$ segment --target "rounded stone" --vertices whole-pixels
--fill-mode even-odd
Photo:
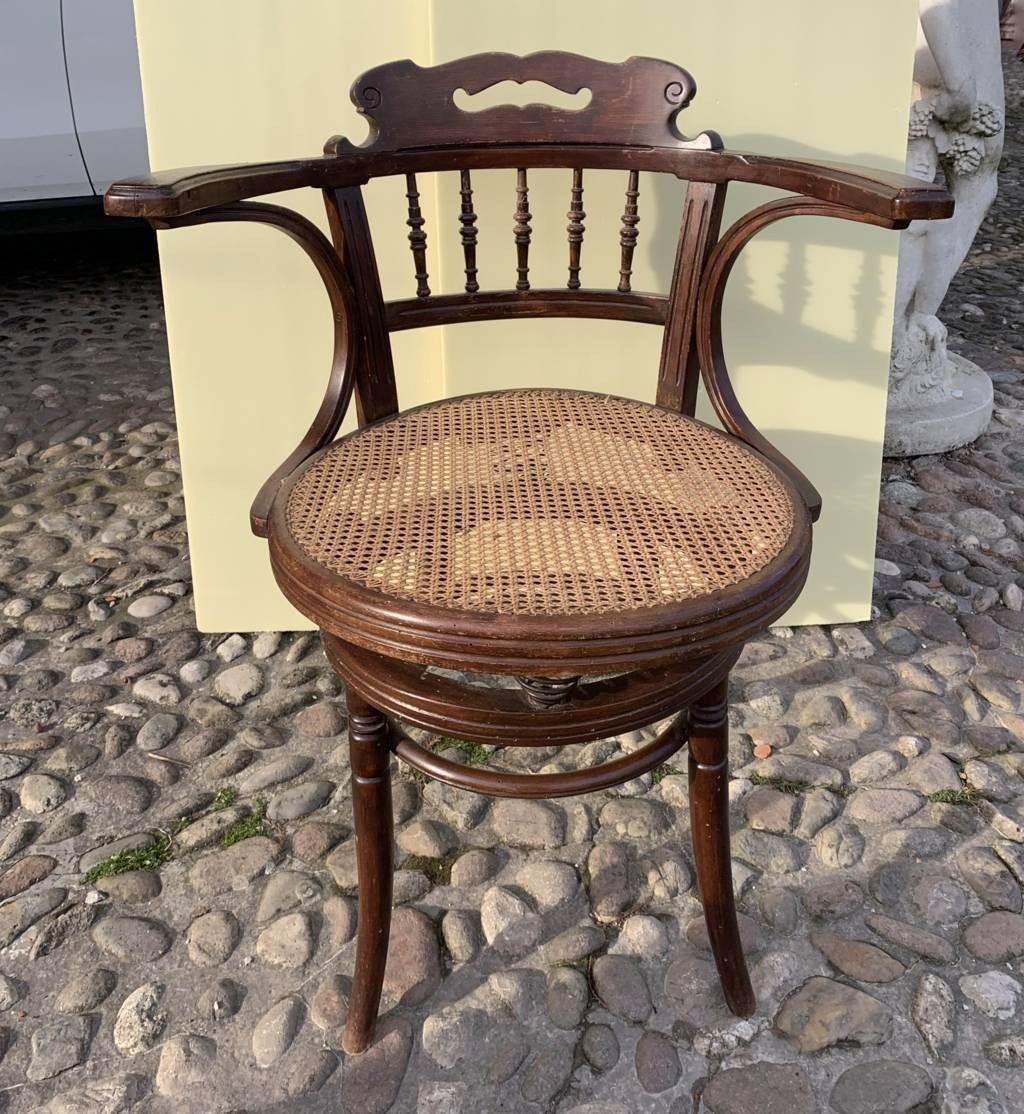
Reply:
[[[135,618],[144,619],[153,618],[170,608],[174,601],[167,596],[154,594],[137,598],[128,607],[128,614]]]
[[[189,957],[194,964],[203,967],[216,966],[226,961],[235,949],[241,934],[239,923],[233,914],[227,911],[215,910],[201,915],[191,922],[186,933],[186,940]]]
[[[305,1015],[305,1006],[301,998],[293,995],[276,1002],[260,1019],[255,1025],[251,1041],[254,1059],[259,1067],[266,1068],[278,1061],[291,1045],[300,1028]]]
[[[356,906],[351,899],[342,895],[332,895],[323,902],[323,915],[329,941],[333,947],[337,948],[348,942],[354,936],[356,929]]]
[[[215,677],[213,683],[214,694],[225,703],[231,706],[239,706],[262,691],[264,686],[264,676],[259,666],[251,663],[245,663],[225,669]]]
[[[481,904],[481,923],[485,938],[490,946],[505,954],[512,954],[525,951],[536,944],[542,936],[543,928],[541,919],[524,900],[510,890],[500,887],[492,887],[485,894]]]
[[[25,755],[17,754],[0,753],[0,780],[6,780],[15,777],[23,772],[31,763],[31,758]]]
[[[174,938],[171,931],[160,922],[148,919],[116,915],[103,918],[92,931],[92,939],[102,952],[116,959],[132,963],[146,963],[155,961],[168,951]]]
[[[135,682],[132,690],[134,697],[162,706],[170,706],[178,703],[181,698],[181,693],[174,679],[166,673],[157,672],[149,674]]]
[[[33,1032],[31,1039],[31,1058],[25,1073],[28,1081],[35,1082],[52,1078],[84,1062],[87,1057],[92,1038],[92,1032],[88,1017],[72,1016],[42,1025]]]
[[[647,1093],[657,1094],[673,1088],[681,1077],[681,1067],[678,1055],[672,1042],[663,1034],[650,1031],[643,1034],[637,1044],[635,1052],[635,1070],[641,1086]]]
[[[164,993],[164,986],[154,982],[139,987],[126,998],[118,1012],[113,1031],[114,1045],[123,1056],[134,1056],[149,1050],[160,1036],[166,1026],[167,1016],[159,1007]]]
[[[54,869],[57,863],[52,857],[44,855],[30,855],[22,858],[0,875],[0,902],[5,901],[46,878]]]
[[[302,824],[291,836],[291,851],[294,856],[306,863],[313,864],[320,860],[348,834],[348,829],[339,824],[328,821],[314,819]]]
[[[413,1031],[409,1020],[400,1017],[386,1019],[378,1025],[374,1042],[364,1053],[346,1060],[339,1095],[341,1109],[357,1111],[369,1114],[374,1111],[384,1112],[390,1110],[396,1100],[404,1078],[413,1044]]]
[[[548,1016],[555,1027],[568,1030],[573,1029],[580,1024],[589,1002],[589,988],[585,976],[579,971],[571,967],[554,968],[547,976],[546,1001]]]
[[[300,733],[317,738],[328,738],[339,734],[346,725],[346,718],[337,705],[325,700],[311,705],[298,712],[294,721],[295,727]]]
[[[565,863],[545,861],[536,861],[525,865],[516,872],[515,884],[527,893],[534,901],[539,911],[543,913],[567,906],[579,889],[579,880],[573,867]]]
[[[96,889],[117,900],[130,904],[140,904],[155,899],[161,892],[162,886],[159,874],[154,871],[144,870],[135,870],[116,875],[108,876],[98,880],[95,884]]]
[[[442,858],[458,846],[458,840],[451,828],[434,820],[422,819],[413,822],[399,833],[396,841],[401,848],[411,855]]]
[[[444,943],[455,964],[468,962],[474,958],[478,952],[480,944],[480,935],[475,917],[467,910],[450,910],[444,914],[441,926]]]
[[[627,1021],[636,1023],[645,1021],[653,1011],[650,993],[640,968],[633,958],[606,954],[595,960],[592,970],[593,983],[598,997],[608,1010]]]
[[[849,1043],[861,1045],[886,1043],[892,1036],[893,1018],[890,1009],[877,999],[855,988],[825,977],[813,976],[787,998],[775,1019],[775,1028],[802,1053],[812,1053],[836,1045]]]
[[[37,814],[41,814],[54,810],[67,799],[67,792],[62,782],[56,778],[46,774],[27,774],[19,785],[19,795],[21,806],[28,811]]]
[[[889,1060],[858,1064],[850,1068],[839,1077],[830,1097],[831,1106],[840,1114],[914,1114],[924,1108],[933,1091],[932,1081],[926,1070],[911,1063]]]
[[[304,1044],[290,1056],[285,1067],[282,1085],[284,1093],[290,1097],[312,1094],[319,1091],[337,1068],[339,1063],[337,1055],[326,1048],[314,1048]]]
[[[388,953],[383,985],[383,993],[385,1001],[408,1007],[416,1006],[431,996],[440,984],[441,976],[438,939],[432,920],[417,910],[404,907],[395,910],[393,914]]]
[[[97,1008],[113,991],[117,983],[117,978],[114,972],[103,968],[95,968],[73,979],[65,985],[56,998],[54,1007],[59,1013],[72,1014],[87,1013]]]
[[[156,1090],[160,1094],[172,1098],[193,1100],[214,1066],[216,1058],[216,1043],[209,1038],[190,1033],[171,1037],[163,1046],[155,1077]]]
[[[0,1011],[6,1011],[23,998],[26,990],[25,986],[9,976],[0,974]]]
[[[500,865],[497,856],[489,851],[481,849],[474,849],[464,852],[451,867],[451,884],[460,888],[468,888],[482,884],[492,877]]]
[[[608,1025],[596,1024],[587,1026],[581,1041],[581,1051],[588,1062],[598,1072],[607,1072],[617,1064],[620,1054],[620,1046],[613,1030]]]
[[[229,979],[219,979],[205,990],[197,999],[196,1008],[199,1017],[218,1022],[234,1016],[240,1006],[242,998],[241,989]]]
[[[565,836],[565,813],[559,806],[540,801],[503,798],[494,803],[491,813],[491,824],[499,838],[510,845],[533,849],[555,848],[563,844]]]
[[[326,803],[335,789],[334,783],[323,780],[314,780],[291,786],[276,793],[271,800],[268,810],[269,819],[276,821],[287,821],[307,815]]]
[[[669,945],[668,935],[665,926],[658,918],[647,915],[634,915],[627,918],[623,923],[620,933],[613,950],[620,953],[633,955],[641,959],[657,959],[664,955]]]
[[[872,944],[846,938],[830,932],[821,932],[810,935],[811,943],[841,972],[862,982],[885,983],[893,981],[905,973],[905,967],[886,952]]]
[[[136,744],[144,753],[162,749],[177,735],[180,725],[179,718],[171,713],[157,713],[143,724],[136,737]]]
[[[271,966],[290,969],[302,967],[312,956],[314,945],[312,926],[309,918],[305,913],[295,912],[281,917],[263,930],[257,940],[256,950],[261,960]]]
[[[314,1025],[325,1031],[338,1031],[343,1027],[347,1019],[348,1008],[349,980],[339,974],[330,974],[325,977],[310,1001],[310,1018]]]
[[[1021,983],[1005,972],[992,970],[977,975],[963,976],[959,979],[959,986],[964,996],[987,1015],[1000,1020],[1008,1020],[1017,1014],[1019,1001],[1024,989]]]
[[[985,914],[969,924],[964,932],[964,942],[969,951],[977,958],[992,963],[1001,963],[1024,954],[1024,915],[1005,911],[996,911]]]
[[[101,807],[133,816],[139,815],[149,807],[152,799],[152,783],[144,779],[129,776],[115,775],[108,775],[83,783],[79,790],[81,796]]]
[[[820,861],[827,867],[835,869],[846,869],[856,864],[863,855],[865,844],[863,835],[855,825],[844,821],[839,821],[822,829],[815,840],[815,850]]]
[[[745,1066],[723,1070],[714,1075],[703,1094],[703,1104],[711,1114],[751,1114],[754,1110],[759,1114],[819,1114],[819,1108],[807,1077],[798,1065],[758,1062]]]

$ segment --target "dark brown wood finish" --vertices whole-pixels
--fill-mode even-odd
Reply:
[[[356,963],[347,1021],[342,1043],[346,1052],[354,1054],[364,1051],[372,1040],[380,999],[387,956],[391,914],[393,879],[393,816],[390,767],[389,726],[385,717],[350,688],[348,695],[350,757],[359,896]]]
[[[574,143],[644,145],[679,148],[712,149],[722,145],[715,133],[706,132],[691,141],[675,129],[675,117],[693,98],[697,87],[691,75],[679,66],[653,58],[633,57],[621,63],[605,62],[566,52],[546,51],[523,56],[500,53],[480,54],[424,69],[410,60],[388,63],[365,72],[351,87],[350,98],[369,124],[370,134],[365,144],[357,148],[341,136],[330,139],[325,147],[326,153],[342,155],[360,150],[459,145],[472,133],[490,137],[490,142],[541,142],[553,135],[572,135]],[[539,103],[518,106],[507,104],[468,112],[454,103],[457,90],[473,96],[508,80],[520,84],[534,80],[571,95],[588,88],[592,99],[579,110]]]
[[[793,215],[828,216],[898,229],[910,220],[948,217],[953,203],[943,188],[882,171],[727,151],[713,131],[689,140],[676,129],[676,117],[694,95],[694,79],[677,65],[643,57],[612,64],[556,51],[522,57],[488,53],[424,69],[407,60],[369,70],[353,84],[352,99],[371,127],[361,148],[335,137],[320,157],[251,166],[208,167],[154,174],[111,186],[104,203],[109,214],[146,217],[160,227],[228,220],[256,221],[283,230],[304,248],[325,282],[335,322],[335,351],[324,401],[304,440],[261,489],[252,510],[253,530],[268,537],[272,568],[283,593],[322,629],[327,655],[348,690],[359,896],[357,959],[344,1048],[355,1055],[372,1042],[387,954],[393,858],[389,760],[392,752],[425,774],[460,788],[500,796],[548,797],[599,790],[641,775],[689,743],[690,801],[694,862],[716,965],[731,1010],[745,1016],[755,1008],[737,925],[729,858],[727,679],[746,639],[783,614],[804,585],[820,497],[808,479],[755,429],[736,398],[722,353],[721,306],[730,271],[747,241],[773,222]],[[285,508],[297,481],[329,449],[354,393],[361,428],[399,412],[389,333],[438,324],[542,316],[634,321],[664,327],[657,395],[659,407],[692,416],[700,379],[723,426],[772,470],[793,509],[788,542],[758,573],[702,597],[609,613],[493,614],[415,603],[338,576],[308,556],[292,537]],[[541,776],[459,766],[391,728],[387,716],[442,734],[518,747],[587,742],[676,717],[651,744],[596,767]],[[633,292],[641,172],[667,174],[688,182],[669,293]],[[409,239],[416,281],[415,297],[384,303],[361,187],[375,177],[405,175]],[[530,289],[529,254],[532,238],[528,170],[563,167],[568,191],[568,277],[564,289]],[[501,290],[480,290],[472,171],[514,169],[514,267]],[[464,290],[434,294],[429,284],[426,234],[417,175],[450,171],[459,174],[458,234],[464,258]],[[586,169],[622,171],[624,194],[618,271],[585,288],[581,279]],[[567,94],[589,89],[590,101],[578,110],[539,104],[472,109],[455,103],[505,81],[541,81]],[[315,226],[287,209],[243,200],[300,187],[323,190],[333,245]],[[726,186],[733,180],[796,193],[754,209],[719,236]],[[520,686],[492,690],[440,675],[437,667],[516,677]]]
[[[473,208],[473,193],[470,170],[461,170],[460,175],[460,213],[461,239],[464,255],[466,280],[465,285],[465,292],[472,295],[480,289],[477,279],[476,250],[477,246],[477,216]]]
[[[179,216],[204,208],[304,187],[335,190],[364,184],[369,178],[417,173],[508,168],[519,166],[635,170],[667,173],[686,181],[744,182],[830,201],[896,220],[943,219],[953,215],[953,200],[943,186],[873,168],[776,157],[730,150],[680,150],[630,146],[588,147],[564,142],[488,145],[468,142],[461,147],[354,153],[346,157],[325,156],[267,164],[189,168],[144,175],[113,184],[104,197],[104,210],[111,216],[154,218]]]
[[[355,375],[356,400],[359,424],[363,425],[398,412],[398,402],[392,354],[378,269],[364,203],[360,186],[350,186],[324,193],[329,223],[337,252],[351,279],[356,301],[356,314],[352,329],[361,339]]]
[[[746,1017],[754,1012],[756,1004],[743,956],[732,884],[728,814],[728,681],[724,677],[690,706],[688,764],[691,831],[697,880],[713,954],[727,1003],[736,1016]]]
[[[585,230],[585,212],[583,208],[583,169],[578,167],[573,169],[570,208],[567,214],[569,222],[567,228],[569,251],[568,275],[567,288],[571,290],[579,290],[581,286],[580,277],[582,248]]]
[[[696,302],[708,254],[717,237],[724,207],[726,188],[724,184],[691,183],[685,197],[662,349],[656,400],[658,405],[692,415],[695,409],[699,371],[695,341]]]
[[[517,258],[517,279],[515,285],[516,291],[525,292],[531,288],[528,278],[529,266],[529,250],[531,239],[531,214],[528,207],[528,195],[529,191],[526,168],[520,166],[517,170],[515,220],[513,229]]]
[[[618,291],[623,293],[631,291],[632,260],[639,233],[637,226],[639,222],[638,208],[639,188],[639,170],[629,170],[625,204],[620,235],[620,263]]]
[[[410,229],[408,237],[415,264],[416,294],[419,299],[429,297],[430,291],[426,261],[427,234],[424,230],[425,221],[422,214],[419,202],[420,197],[415,174],[406,174],[408,213],[407,223]]]

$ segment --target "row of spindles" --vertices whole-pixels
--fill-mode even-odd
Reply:
[[[516,247],[516,291],[529,291],[529,253],[532,235],[531,218],[528,202],[529,188],[526,168],[518,168],[516,174],[516,201],[512,236]],[[426,259],[427,238],[415,174],[406,174],[406,185],[408,238],[414,261],[417,298],[430,297]],[[570,206],[567,214],[568,264],[567,289],[580,290],[581,256],[585,230],[583,168],[574,168],[570,193]],[[465,292],[476,293],[480,289],[477,277],[477,216],[473,207],[473,190],[469,169],[460,170],[460,236],[464,254]],[[620,233],[620,264],[617,291],[631,292],[632,263],[638,232],[639,172],[631,169],[628,177]]]

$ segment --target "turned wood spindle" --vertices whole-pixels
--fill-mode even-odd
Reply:
[[[618,291],[626,293],[631,291],[632,259],[638,235],[637,225],[639,221],[637,201],[638,197],[639,171],[630,170],[626,192],[626,202],[622,220],[620,236],[621,255]]]
[[[461,207],[459,219],[461,227],[461,238],[464,254],[466,279],[465,287],[466,293],[476,293],[479,289],[476,261],[477,230],[476,228],[477,216],[473,208],[473,193],[469,169],[462,169],[460,173],[460,189]]]
[[[516,291],[526,291],[530,289],[528,277],[529,265],[528,261],[531,236],[530,222],[533,217],[528,208],[527,168],[517,168],[516,200],[514,238],[517,250],[517,272],[518,276],[515,286]]]
[[[569,259],[567,288],[571,290],[580,290],[580,259],[585,227],[584,220],[586,214],[582,206],[583,190],[583,168],[574,168],[573,173],[570,208],[567,214],[569,222],[567,227],[569,250]]]
[[[426,251],[427,235],[424,229],[425,220],[422,215],[419,203],[420,196],[417,186],[415,174],[406,174],[408,210],[407,224],[410,229],[408,237],[414,260],[417,288],[416,292],[418,297],[425,298],[430,295],[426,265]]]

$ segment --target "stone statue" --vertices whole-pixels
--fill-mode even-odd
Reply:
[[[915,99],[910,118],[907,173],[932,182],[940,168],[956,201],[955,215],[947,221],[914,222],[901,236],[885,448],[886,455],[905,456],[944,451],[973,441],[987,426],[992,414],[992,384],[978,366],[947,350],[947,332],[937,315],[950,283],[964,259],[997,192],[997,169],[1002,149],[1004,118],[1004,97],[1001,57],[999,0],[920,0],[918,44],[914,70]]]

